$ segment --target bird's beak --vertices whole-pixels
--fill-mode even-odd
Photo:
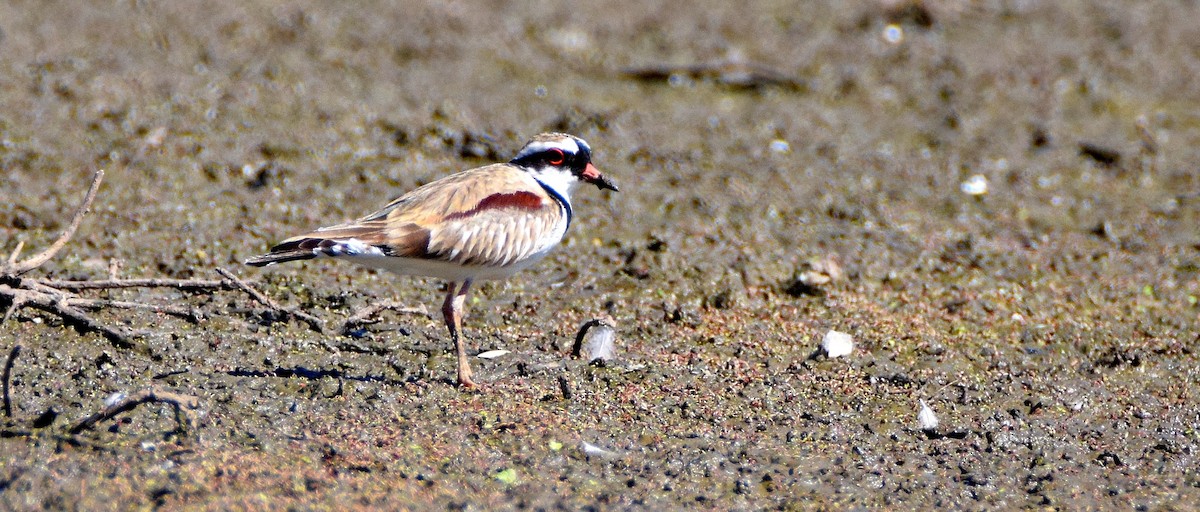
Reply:
[[[581,175],[584,181],[595,185],[602,190],[607,189],[615,192],[619,190],[616,184],[603,175],[597,168],[590,163],[588,163]]]

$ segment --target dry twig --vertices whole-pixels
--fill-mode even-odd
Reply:
[[[108,404],[101,410],[75,423],[66,433],[50,432],[49,437],[71,445],[89,447],[99,450],[112,451],[109,447],[80,438],[78,434],[93,427],[98,423],[112,418],[146,403],[163,403],[170,404],[174,410],[177,427],[175,431],[185,436],[196,427],[198,421],[197,412],[202,404],[198,397],[158,389],[150,388]],[[6,361],[0,378],[3,386],[4,411],[8,420],[0,427],[0,437],[34,437],[38,430],[48,428],[58,412],[52,408],[30,423],[32,429],[24,428],[21,423],[13,421],[10,395],[11,369],[22,347],[18,345],[12,348]],[[50,418],[47,422],[43,420],[48,414]]]
[[[16,247],[7,259],[6,266],[10,266],[14,265],[18,257],[24,246],[24,239],[18,242]]]
[[[74,234],[92,204],[104,175],[103,169],[97,171],[82,203],[75,213],[70,223],[57,240],[49,247],[43,251],[21,262],[8,262],[0,271],[0,275],[11,276],[18,276],[38,267],[53,257],[69,240]],[[14,260],[21,246],[17,249],[9,259]]]
[[[394,301],[384,301],[371,304],[361,309],[344,321],[341,331],[345,333],[349,332],[358,327],[375,323],[379,321],[375,316],[381,312],[387,310],[394,311],[400,314],[413,314],[427,317],[431,316],[424,306],[413,307],[409,307]]]
[[[143,303],[139,302],[78,298],[68,298],[67,303],[72,306],[96,310],[109,308],[145,310],[174,316],[186,319],[193,322],[198,322],[203,319],[203,314],[193,309],[168,305]]]
[[[119,348],[132,349],[145,354],[149,354],[149,348],[143,344],[132,339],[134,335],[117,328],[109,327],[97,321],[78,309],[71,302],[72,298],[59,294],[50,294],[42,291],[11,287],[0,283],[0,295],[6,295],[12,300],[12,304],[1,321],[6,320],[11,312],[18,307],[29,306],[54,314],[86,331],[99,332]]]
[[[35,280],[38,284],[61,290],[111,289],[164,287],[191,291],[208,290],[230,290],[238,288],[232,280],[170,279],[143,278],[145,279],[125,279],[91,280],[80,281],[43,279]]]
[[[319,333],[324,333],[324,323],[321,319],[294,308],[287,308],[278,304],[252,287],[247,283],[224,268],[217,268],[216,272],[233,282],[237,287],[252,297],[254,300],[276,312],[288,317],[293,317],[301,320],[308,324],[310,328]]]
[[[170,305],[78,297],[73,291],[163,287],[189,291],[222,289],[231,290],[240,287],[232,280],[154,279],[59,280],[26,278],[22,275],[39,267],[56,255],[75,233],[95,198],[105,172],[98,169],[84,198],[68,226],[49,248],[25,260],[16,261],[25,243],[19,242],[16,248],[0,266],[0,297],[9,299],[9,305],[0,319],[2,324],[19,308],[28,306],[51,313],[84,330],[101,333],[119,348],[136,348],[142,353],[149,353],[148,347],[133,340],[134,334],[119,328],[106,326],[86,314],[83,310],[122,309],[144,310],[176,316],[195,322],[202,320],[202,314],[190,308]]]
[[[92,182],[83,200],[68,226],[54,243],[47,249],[23,261],[15,261],[22,244],[10,256],[4,266],[0,268],[0,295],[8,297],[11,302],[0,322],[6,321],[18,307],[30,306],[53,313],[86,329],[100,332],[120,347],[134,347],[129,335],[119,330],[104,326],[71,305],[69,294],[21,277],[25,273],[42,265],[56,254],[74,234],[91,205],[104,175],[104,170],[98,170],[94,175]]]
[[[97,423],[114,417],[119,414],[131,410],[144,403],[167,403],[174,407],[177,423],[181,432],[195,427],[197,420],[194,413],[200,408],[200,400],[194,396],[153,389],[146,389],[124,398],[85,418],[74,425],[68,432],[72,435],[76,435],[83,431],[91,428]]]
[[[622,70],[621,74],[626,77],[646,81],[666,81],[671,84],[680,79],[695,80],[709,80],[721,85],[738,89],[758,89],[773,87],[796,91],[804,91],[809,87],[803,80],[799,80],[766,65],[749,61],[742,57],[734,55],[727,58],[685,65],[660,64],[641,67],[632,67]]]

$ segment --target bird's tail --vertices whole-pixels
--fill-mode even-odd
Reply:
[[[329,238],[314,236],[304,235],[286,240],[272,248],[268,254],[257,256],[246,260],[246,264],[254,266],[264,266],[282,262],[310,259],[320,256],[333,257],[356,256],[384,256],[388,254],[384,247],[372,245],[356,238]]]
[[[273,247],[269,253],[246,259],[245,264],[260,267],[284,262],[317,258],[318,252],[313,250],[319,246],[319,240],[308,238],[297,240],[289,240]]]

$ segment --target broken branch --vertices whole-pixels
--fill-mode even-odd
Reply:
[[[149,348],[143,344],[134,341],[131,334],[105,326],[71,305],[70,298],[62,295],[55,296],[41,291],[15,288],[0,283],[0,295],[8,295],[13,302],[14,306],[9,312],[17,305],[23,306],[28,305],[54,314],[67,321],[75,324],[84,330],[98,332],[103,335],[119,348],[135,349],[140,353],[149,353]]]
[[[9,256],[6,265],[9,266],[13,265],[16,261],[18,257],[24,246],[25,241],[23,240],[18,241],[16,248],[13,251]]]
[[[21,262],[6,264],[0,274],[15,276],[25,273],[40,266],[53,257],[72,237],[92,204],[104,175],[104,170],[100,169],[95,172],[92,183],[79,207],[75,213],[69,225],[51,246],[39,253]]]
[[[212,280],[190,279],[180,280],[147,278],[149,279],[125,279],[91,280],[80,281],[76,280],[61,280],[39,279],[35,281],[39,284],[61,290],[121,289],[126,288],[150,288],[157,287],[174,288],[184,290],[207,290],[211,289],[230,290],[238,288],[231,280]]]
[[[286,308],[278,304],[252,287],[247,283],[224,268],[217,268],[216,272],[230,280],[240,289],[245,292],[258,302],[263,305],[275,311],[301,320],[308,324],[313,330],[319,333],[324,333],[324,324],[322,320],[316,317],[293,308]]]

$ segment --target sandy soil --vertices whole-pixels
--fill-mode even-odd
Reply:
[[[206,317],[198,322],[150,312],[106,309],[91,313],[104,324],[143,332],[144,350],[129,350],[36,308],[18,307],[0,328],[0,349],[22,345],[10,378],[13,410],[0,438],[0,509],[201,508],[578,509],[1051,508],[1172,509],[1200,502],[1200,372],[1197,368],[1200,314],[1200,3],[1171,1],[793,2],[350,2],[17,2],[0,2],[0,253],[43,249],[64,229],[95,168],[108,171],[95,205],[71,243],[31,278],[205,278],[227,268],[285,307],[305,310],[331,326],[324,333],[277,313],[237,290],[140,289],[82,292],[83,296],[189,307]],[[591,142],[597,165],[622,185],[619,195],[580,190],[569,240],[535,270],[478,289],[465,322],[474,351],[506,349],[508,356],[473,362],[483,392],[466,393],[452,386],[454,360],[439,317],[392,313],[346,336],[335,326],[380,299],[437,311],[442,284],[324,261],[254,270],[239,263],[293,232],[364,215],[397,194],[455,171],[510,157],[528,136],[546,130],[567,130]],[[161,389],[198,398],[195,425],[181,429],[170,405],[150,402],[74,435],[67,430],[114,395]],[[579,325],[605,314],[617,323],[619,358],[603,368],[567,357]],[[853,335],[856,350],[842,358],[811,357],[830,329]],[[833,260],[842,274],[817,288],[797,283],[802,275]],[[916,416],[923,399],[941,420],[937,429],[921,431]],[[984,195],[964,193],[963,183],[988,186]]]

